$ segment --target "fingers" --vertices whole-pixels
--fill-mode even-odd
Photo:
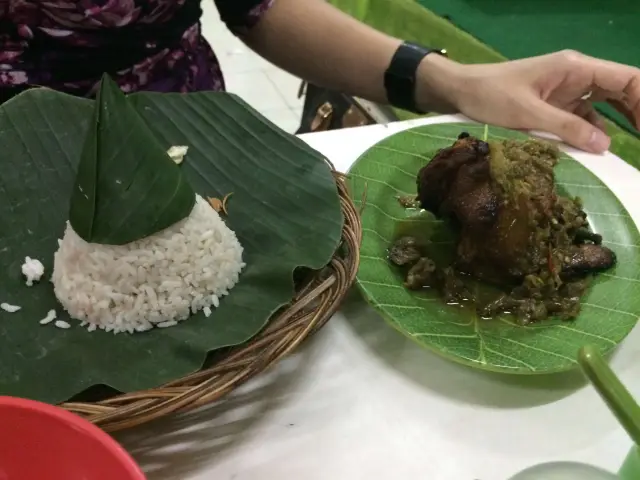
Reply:
[[[593,95],[588,99],[592,102],[606,102],[612,106],[628,120],[633,125],[640,129],[640,125],[637,120],[637,113],[635,116],[632,109],[634,108],[629,105],[627,96],[622,92],[617,92],[609,91],[597,88],[593,91]],[[640,104],[636,105],[635,110],[638,110]],[[583,114],[582,116],[586,118]]]
[[[575,110],[574,113],[580,117],[584,119],[600,130],[604,131],[606,127],[603,119],[597,112],[590,101],[582,101]]]
[[[624,101],[615,99],[608,99],[608,103],[612,106],[628,120],[632,125],[639,126],[633,114],[630,109]]]
[[[531,128],[547,131],[558,136],[565,142],[573,146],[589,152],[597,153],[601,153],[607,150],[610,145],[610,138],[598,127],[590,123],[589,119],[594,120],[595,111],[587,111],[587,119],[582,118],[576,114],[568,112],[553,106],[541,100],[536,100],[531,110],[532,118],[535,123]]]
[[[614,64],[619,67],[616,69],[612,68],[602,70],[596,73],[595,81],[598,86],[609,80],[612,84],[622,81],[626,82],[624,86],[621,90],[615,91],[612,93],[622,93],[622,95],[617,95],[612,98],[615,108],[622,108],[621,113],[625,114],[636,128],[640,128],[640,69]],[[617,74],[623,76],[616,81],[610,77]]]
[[[570,51],[560,53],[560,61],[570,62],[585,74],[593,77],[593,84],[600,89],[611,93],[611,97],[620,102],[625,106],[627,113],[631,115],[633,124],[640,129],[640,69],[634,67],[591,57]]]

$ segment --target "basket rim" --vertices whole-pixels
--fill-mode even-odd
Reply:
[[[314,272],[297,287],[293,299],[284,307],[275,312],[262,330],[248,341],[238,346],[230,347],[222,357],[212,365],[154,388],[135,392],[123,393],[96,402],[61,402],[58,406],[82,417],[106,431],[115,432],[144,424],[171,414],[185,412],[219,400],[246,382],[277,363],[324,326],[338,309],[342,301],[354,283],[359,264],[359,250],[362,237],[360,214],[351,197],[344,174],[337,172],[329,160],[325,159],[335,180],[343,219],[340,243],[325,268]]]

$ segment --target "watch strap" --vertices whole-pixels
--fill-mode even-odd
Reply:
[[[397,49],[384,75],[384,84],[389,104],[395,107],[417,113],[421,113],[417,107],[416,102],[416,89],[417,71],[420,64],[425,57],[431,53],[446,56],[446,51],[442,50],[428,48],[412,42],[405,41]]]

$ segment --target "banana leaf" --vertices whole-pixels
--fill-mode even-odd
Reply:
[[[362,217],[363,235],[357,284],[365,297],[391,325],[419,344],[447,358],[476,368],[507,373],[532,374],[558,372],[576,367],[579,348],[587,344],[595,345],[604,355],[613,350],[635,326],[640,313],[640,235],[632,219],[613,193],[594,174],[564,153],[555,169],[558,192],[564,195],[581,198],[592,229],[601,234],[604,241],[617,255],[618,263],[614,268],[597,276],[581,303],[581,312],[575,320],[550,319],[524,327],[508,315],[489,320],[480,319],[473,310],[444,304],[435,292],[412,292],[404,288],[402,275],[387,260],[387,250],[396,236],[409,233],[430,242],[436,256],[443,262],[455,256],[455,236],[445,223],[428,214],[416,214],[415,210],[402,207],[395,197],[416,195],[416,174],[440,149],[451,145],[463,130],[482,139],[485,125],[455,123],[425,126],[399,133],[380,142],[361,156],[349,172],[349,181],[356,204],[366,190],[366,201]],[[527,138],[525,134],[491,126],[488,130],[488,139]]]
[[[85,139],[71,200],[69,220],[75,232],[87,242],[106,244],[123,245],[159,232],[187,217],[195,205],[195,194],[177,164],[172,160],[122,91],[106,73],[102,79],[94,108],[94,115]]]
[[[94,102],[43,89],[33,89],[0,106],[0,142],[3,146],[0,181],[0,301],[23,307],[13,314],[0,310],[0,395],[13,395],[57,404],[95,385],[107,385],[122,393],[150,388],[200,369],[209,352],[245,342],[263,328],[271,314],[293,298],[293,271],[298,267],[323,268],[338,246],[343,222],[335,181],[323,157],[300,140],[276,127],[234,95],[222,93],[167,94],[140,93],[127,98],[165,151],[176,144],[190,147],[179,168],[193,190],[204,197],[219,197],[234,192],[227,205],[226,223],[235,231],[244,248],[245,267],[239,282],[208,319],[201,312],[174,327],[130,335],[88,331],[66,316],[56,300],[49,278],[53,265],[53,256],[69,215],[69,205],[87,132],[94,127]],[[20,266],[26,256],[40,260],[45,265],[45,278],[31,287],[26,287]],[[60,318],[72,324],[72,328],[65,330],[38,323],[53,308]]]

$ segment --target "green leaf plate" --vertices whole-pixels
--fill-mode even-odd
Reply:
[[[20,396],[53,403],[63,401],[94,385],[106,384],[122,392],[151,388],[199,369],[210,351],[247,341],[261,329],[274,311],[291,300],[294,292],[292,273],[297,266],[319,269],[329,261],[339,243],[343,219],[334,179],[322,156],[295,137],[280,130],[233,95],[221,93],[169,94],[136,94],[129,98],[164,146],[188,145],[188,153],[180,167],[195,191],[203,196],[220,197],[233,191],[228,203],[228,224],[236,232],[243,247],[246,266],[237,285],[208,319],[201,313],[172,328],[154,330],[136,335],[89,332],[74,321],[70,330],[38,325],[49,309],[56,309],[60,318],[67,320],[48,280],[26,288],[20,266],[26,256],[42,260],[48,278],[52,271],[53,256],[67,220],[75,171],[93,111],[93,102],[42,89],[26,92],[0,106],[0,143],[3,147],[0,178],[0,301],[21,306],[22,310],[10,314],[0,310],[0,395]]]
[[[403,287],[401,278],[396,269],[387,262],[386,250],[395,235],[403,231],[424,232],[443,255],[452,253],[454,237],[445,224],[427,213],[403,208],[395,197],[415,194],[417,171],[434,156],[437,150],[450,145],[463,130],[482,138],[486,126],[477,124],[455,123],[424,126],[398,133],[377,144],[360,157],[349,172],[349,180],[354,199],[360,199],[366,189],[366,200],[362,219],[363,237],[357,283],[367,300],[395,328],[420,344],[452,360],[477,368],[501,372],[523,374],[551,373],[575,368],[579,347],[591,343],[605,353],[610,351],[625,338],[635,325],[640,314],[640,236],[634,222],[613,193],[594,175],[578,162],[564,154],[555,170],[559,190],[562,194],[582,197],[592,228],[603,236],[606,244],[617,253],[618,265],[609,272],[599,275],[582,302],[582,311],[578,318],[570,322],[551,319],[542,323],[524,327],[514,323],[507,317],[484,322],[468,310],[443,304],[434,294],[410,292]],[[527,138],[525,134],[492,126],[488,131],[490,139]]]

